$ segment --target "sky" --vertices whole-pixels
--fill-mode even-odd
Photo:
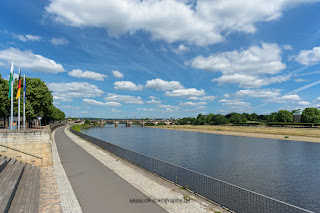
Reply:
[[[9,77],[11,59],[17,74],[19,66],[26,77],[39,78],[46,82],[53,95],[54,105],[71,117],[136,118],[166,118],[193,117],[200,113],[226,114],[232,112],[266,114],[283,109],[287,110],[302,109],[309,107],[320,107],[320,25],[320,0],[135,0],[53,0],[49,1],[15,0],[2,0],[0,4],[0,74],[5,78]]]

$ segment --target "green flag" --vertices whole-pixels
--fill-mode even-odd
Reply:
[[[12,97],[11,96],[11,90],[14,88],[11,88],[12,84],[11,84],[13,80],[13,75],[14,75],[13,71],[14,71],[13,61],[12,60],[10,72],[9,85],[9,91],[8,98]]]

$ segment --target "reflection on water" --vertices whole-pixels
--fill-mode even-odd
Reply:
[[[105,128],[94,128],[82,130],[83,133],[134,151],[156,158],[193,170],[245,188],[316,212],[320,212],[320,143],[314,143],[267,139],[208,134],[204,133],[188,132],[150,128],[142,128],[135,126],[128,128],[123,125],[119,125],[117,129],[112,125],[106,125]]]

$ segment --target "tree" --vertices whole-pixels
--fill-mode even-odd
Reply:
[[[244,115],[241,115],[237,113],[234,113],[229,119],[229,121],[233,124],[245,123],[247,120]]]
[[[220,114],[218,114],[214,116],[213,120],[213,124],[218,125],[226,124],[229,123],[229,120],[224,116]]]
[[[206,117],[203,115],[199,114],[197,117],[196,122],[197,125],[203,125],[207,124],[206,121]]]
[[[320,121],[320,111],[316,108],[306,108],[302,113],[301,118],[301,122],[306,123],[319,123]]]
[[[10,100],[8,99],[9,85],[8,81],[5,80],[1,78],[1,73],[0,75],[0,117],[5,119],[9,116],[10,106]]]
[[[292,113],[286,110],[281,110],[276,114],[276,118],[277,122],[279,122],[292,123],[293,121],[293,115],[291,114]]]

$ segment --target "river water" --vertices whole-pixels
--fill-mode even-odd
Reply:
[[[132,127],[130,128],[120,125],[116,128],[112,125],[107,125],[102,128],[94,128],[81,130],[83,133],[122,147],[171,163],[187,168],[236,185],[306,209],[320,213],[320,143],[315,143],[281,140],[220,135],[192,132],[188,132],[151,128]]]

